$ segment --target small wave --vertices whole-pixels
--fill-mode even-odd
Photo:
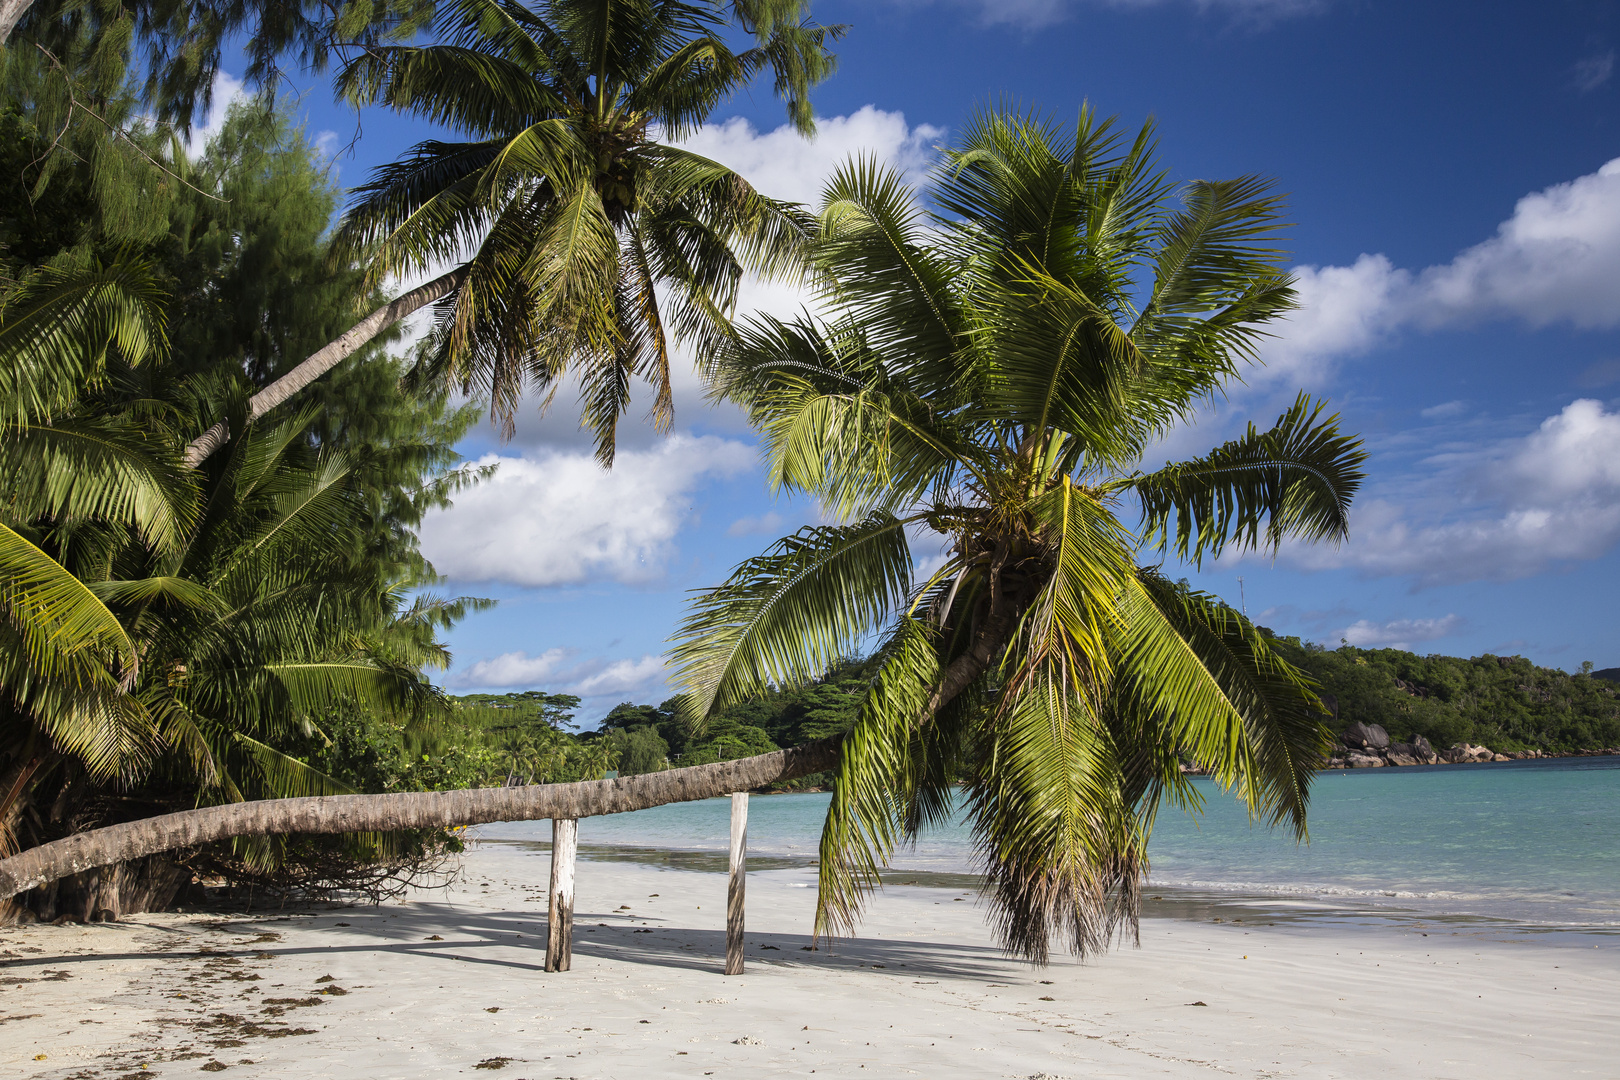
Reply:
[[[1254,895],[1360,897],[1375,899],[1475,900],[1497,899],[1501,898],[1446,890],[1420,891],[1380,888],[1360,888],[1342,885],[1307,883],[1240,882],[1191,879],[1181,880],[1155,877],[1148,883],[1154,887],[1183,888]]]

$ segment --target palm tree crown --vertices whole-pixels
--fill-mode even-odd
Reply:
[[[827,316],[752,320],[710,366],[717,393],[746,406],[764,438],[770,476],[778,489],[808,492],[849,524],[802,528],[697,598],[672,653],[697,717],[775,684],[805,681],[881,632],[880,665],[843,751],[823,839],[819,931],[848,928],[896,842],[954,813],[953,782],[962,776],[999,934],[1010,949],[1044,962],[1055,933],[1081,955],[1134,924],[1148,833],[1161,797],[1196,806],[1182,760],[1204,766],[1269,822],[1289,821],[1303,837],[1309,779],[1328,742],[1310,681],[1269,650],[1264,634],[1219,600],[1171,582],[1141,555],[1191,560],[1283,542],[1342,538],[1364,453],[1304,395],[1267,432],[1254,429],[1195,460],[1143,472],[1136,463],[1255,357],[1261,327],[1294,304],[1277,243],[1279,201],[1259,178],[1172,185],[1155,163],[1151,127],[1129,141],[1085,110],[1071,133],[1025,115],[983,115],[946,158],[931,190],[941,212],[925,216],[896,176],[857,160],[829,182],[811,251]],[[943,564],[915,582],[914,537],[947,548]]]
[[[814,131],[807,91],[833,71],[826,40],[841,31],[802,22],[802,0],[539,0],[530,7],[513,0],[451,0],[435,16],[448,38],[434,45],[372,48],[343,69],[338,83],[355,101],[376,101],[465,133],[469,142],[425,141],[360,189],[342,230],[349,245],[374,251],[379,272],[412,273],[458,264],[454,290],[440,302],[440,335],[429,371],[490,396],[492,413],[508,424],[526,387],[554,393],[559,378],[573,367],[581,382],[582,423],[595,432],[600,460],[612,463],[616,422],[628,406],[633,378],[647,379],[656,391],[651,417],[664,428],[672,417],[671,343],[693,342],[704,352],[717,344],[745,268],[770,274],[792,268],[809,220],[793,207],[762,196],[733,171],[667,143],[696,131],[716,106],[768,68],[798,130]],[[755,47],[735,51],[723,36],[733,25],[754,36]]]

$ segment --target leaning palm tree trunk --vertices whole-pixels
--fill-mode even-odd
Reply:
[[[564,784],[435,792],[295,798],[235,803],[186,811],[106,827],[42,845],[0,862],[0,900],[79,872],[153,854],[245,835],[339,833],[449,827],[503,821],[585,817],[638,810],[670,803],[705,799],[797,778],[834,767],[839,757],[839,739],[833,738],[753,757],[618,779]]]
[[[0,47],[5,44],[18,23],[31,6],[34,0],[0,0]]]
[[[249,400],[249,421],[257,420],[327,372],[386,329],[423,307],[440,299],[454,290],[465,275],[466,267],[458,267],[378,308],[339,337],[310,356],[291,371],[257,393]],[[227,422],[220,420],[187,446],[184,457],[186,467],[195,468],[230,440]],[[1,6],[10,0],[0,0]]]

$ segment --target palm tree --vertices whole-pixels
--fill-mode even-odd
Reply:
[[[1271,651],[1264,634],[1220,600],[1171,582],[1157,566],[1170,552],[1186,562],[1300,540],[1341,540],[1365,454],[1303,394],[1267,432],[1254,429],[1201,457],[1144,472],[1137,463],[1254,359],[1261,328],[1295,303],[1277,244],[1279,201],[1257,177],[1173,186],[1155,162],[1151,125],[1129,140],[1084,110],[1071,134],[1035,117],[997,111],[975,119],[929,189],[941,212],[924,215],[896,175],[857,160],[828,184],[813,253],[828,316],[753,320],[712,364],[717,394],[744,405],[764,437],[770,478],[778,490],[807,492],[848,524],[805,528],[740,566],[725,584],[699,595],[672,652],[697,719],[777,685],[805,683],[878,633],[881,662],[843,749],[822,841],[818,933],[847,930],[896,843],[954,813],[953,783],[960,775],[1000,938],[1009,949],[1044,963],[1055,937],[1081,956],[1134,926],[1151,824],[1161,800],[1197,805],[1182,759],[1207,769],[1269,823],[1287,822],[1304,838],[1309,781],[1329,742],[1310,680]],[[944,562],[914,585],[915,545],[945,547]]]
[[[109,368],[134,368],[151,362],[165,341],[161,304],[146,267],[132,265],[42,270],[0,292],[0,476],[6,477],[0,522],[0,727],[21,727],[0,759],[0,852],[15,844],[14,830],[29,786],[65,756],[75,757],[92,777],[107,782],[150,764],[163,742],[162,723],[132,689],[142,674],[142,649],[113,610],[108,591],[78,577],[59,558],[66,549],[91,563],[105,555],[105,538],[112,531],[159,555],[176,551],[194,519],[194,487],[161,439],[162,427],[141,416],[84,415],[79,404],[107,384]]]
[[[324,706],[344,698],[412,717],[435,703],[419,671],[447,659],[432,631],[467,605],[421,598],[407,605],[392,563],[375,555],[362,466],[302,438],[310,413],[250,433],[203,475],[186,470],[179,460],[186,427],[183,410],[143,390],[141,375],[163,351],[161,302],[143,265],[37,271],[0,299],[0,555],[0,854],[19,847],[22,814],[54,785],[51,812],[29,817],[30,840],[50,838],[98,787],[193,803],[349,791],[298,758]],[[261,860],[274,854],[261,839],[237,845]]]
[[[1304,829],[1309,779],[1328,742],[1310,682],[1269,650],[1265,635],[1230,608],[1136,563],[1146,550],[1190,560],[1302,538],[1340,539],[1363,454],[1303,397],[1269,432],[1252,431],[1198,459],[1144,473],[1135,466],[1156,438],[1250,361],[1261,328],[1292,305],[1275,242],[1277,202],[1257,180],[1188,184],[1179,209],[1152,161],[1150,133],[1121,148],[1109,125],[1083,115],[1072,139],[1019,116],[989,116],[974,126],[939,182],[940,217],[922,218],[896,178],[857,163],[831,185],[814,251],[833,319],[756,322],[714,364],[720,391],[746,404],[764,429],[777,485],[811,492],[854,523],[800,531],[701,598],[675,650],[698,714],[751,695],[767,684],[809,680],[888,623],[856,726],[849,736],[753,757],[609,781],[505,789],[273,800],[212,807],[96,830],[0,860],[0,897],[96,864],[239,835],[398,829],[618,812],[738,791],[836,767],[838,783],[823,839],[819,930],[847,927],[896,841],[953,812],[952,779],[963,774],[1003,938],[1014,950],[1045,960],[1055,929],[1078,951],[1101,947],[1133,920],[1149,828],[1160,799],[1195,807],[1181,757],[1212,771],[1266,819]],[[907,530],[940,534],[951,546],[944,564],[916,587]],[[1119,518],[1126,499],[1139,502],[1142,521],[1134,531]]]
[[[599,460],[612,464],[616,427],[639,377],[656,390],[650,416],[663,429],[672,421],[671,349],[682,342],[710,352],[722,338],[744,271],[774,274],[793,271],[808,221],[795,207],[762,196],[732,170],[670,144],[698,129],[718,105],[769,69],[798,130],[815,130],[807,92],[833,71],[827,41],[842,30],[803,22],[804,0],[539,0],[530,7],[513,0],[453,0],[436,11],[444,40],[430,45],[369,47],[340,72],[338,88],[357,104],[375,103],[467,134],[467,142],[425,141],[360,188],[339,233],[349,252],[369,257],[377,275],[412,276],[453,267],[386,305],[253,399],[249,419],[257,419],[329,369],[377,332],[430,302],[439,304],[437,348],[419,373],[489,397],[492,414],[508,426],[526,388],[553,395],[565,373],[579,376],[583,423],[595,433]],[[196,465],[228,437],[222,422],[191,446],[187,461]],[[724,37],[731,26],[753,35],[754,46],[737,52]]]
[[[178,460],[190,417],[140,376],[163,350],[162,300],[144,266],[129,264],[80,270],[45,269],[0,291],[0,517],[0,821],[13,826],[43,782],[129,786],[155,779],[186,788],[202,807],[78,831],[0,858],[0,901],[63,877],[184,847],[239,838],[238,853],[262,860],[277,854],[265,838],[290,834],[383,834],[501,820],[586,816],[711,797],[824,771],[837,756],[834,742],[645,777],[499,790],[354,795],[288,751],[313,736],[324,706],[348,698],[415,712],[430,692],[417,673],[448,658],[433,634],[474,602],[422,598],[405,606],[392,560],[374,558],[364,461],[350,461],[303,438],[310,412],[253,430],[199,473]],[[613,766],[613,748],[604,741],[573,767],[550,728],[543,769],[598,774]],[[204,384],[169,389],[217,413]]]

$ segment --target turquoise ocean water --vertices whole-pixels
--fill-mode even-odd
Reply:
[[[1620,756],[1472,765],[1374,769],[1320,773],[1310,795],[1310,843],[1299,846],[1287,830],[1251,826],[1243,807],[1204,777],[1194,780],[1205,797],[1205,812],[1195,817],[1165,806],[1149,846],[1152,887],[1173,892],[1251,900],[1318,911],[1396,912],[1427,916],[1476,916],[1531,927],[1620,933]],[[584,820],[579,827],[582,846],[722,852],[727,844],[729,801],[720,799]],[[752,798],[749,821],[749,853],[813,861],[828,795],[797,794]],[[972,871],[971,837],[965,828],[954,826],[927,833],[893,860],[898,870],[952,875]],[[486,826],[490,839],[550,840],[547,822]]]

